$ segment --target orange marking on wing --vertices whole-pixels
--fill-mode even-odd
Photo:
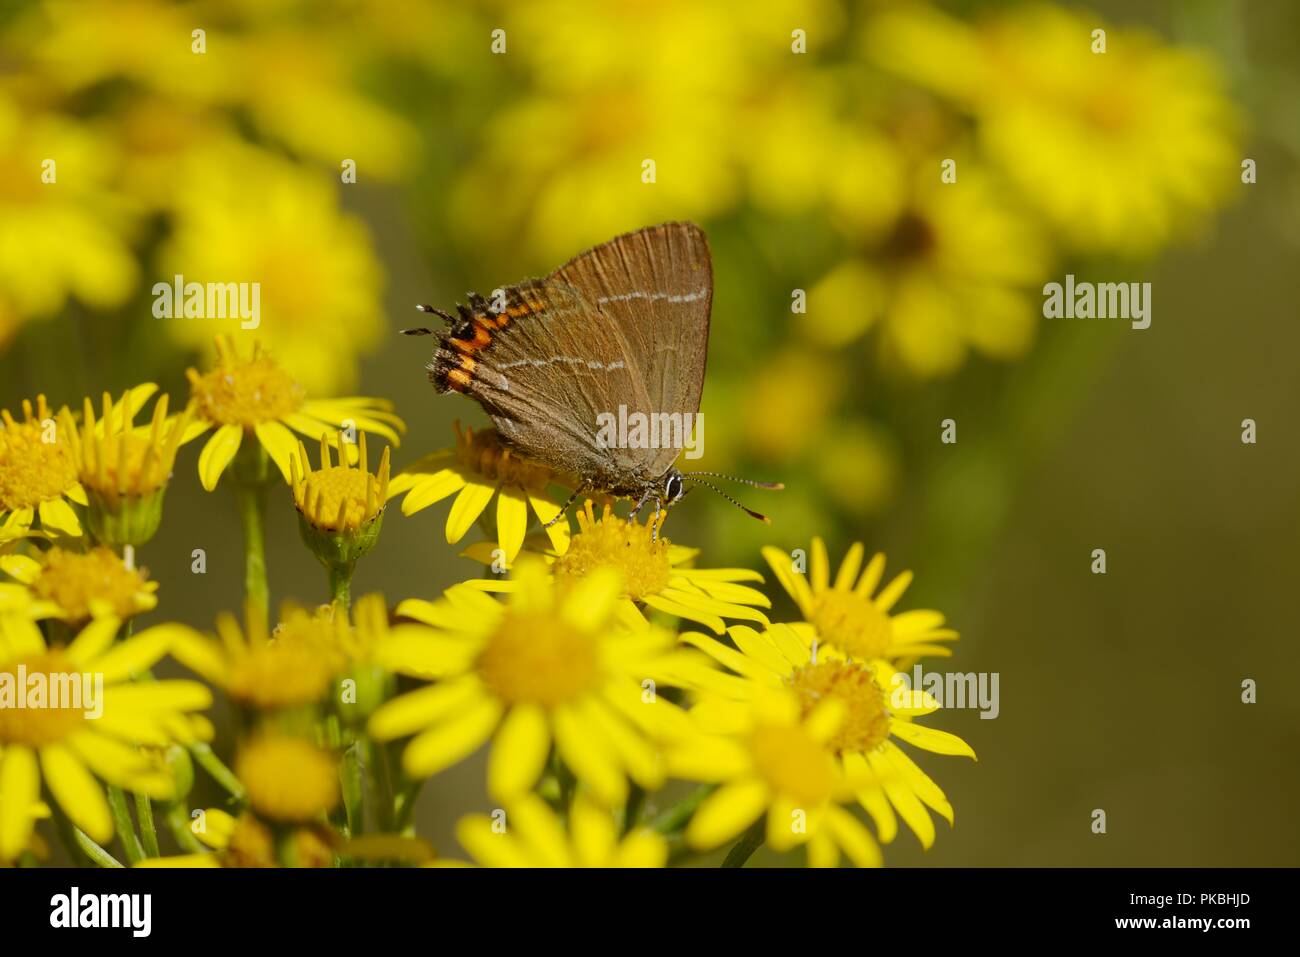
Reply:
[[[447,382],[449,387],[459,392],[465,392],[470,384],[472,378],[470,374],[460,368],[447,370]]]
[[[476,323],[473,339],[454,339],[452,340],[459,352],[472,354],[481,350],[492,342],[492,333],[485,325]]]

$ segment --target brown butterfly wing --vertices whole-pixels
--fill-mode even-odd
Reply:
[[[712,288],[709,252],[702,230],[692,224],[667,224],[628,234],[586,252],[542,280],[531,280],[506,289],[495,311],[483,301],[446,335],[430,369],[438,388],[466,392],[482,404],[503,437],[525,455],[558,470],[577,473],[597,488],[615,491],[635,488],[662,475],[677,457],[679,449],[603,448],[597,440],[601,414],[618,415],[620,404],[630,413],[697,412],[704,372]]]

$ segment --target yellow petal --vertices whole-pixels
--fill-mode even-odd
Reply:
[[[27,846],[35,821],[34,812],[40,796],[40,777],[35,754],[27,747],[10,745],[0,755],[0,860],[11,861],[17,858]]]
[[[545,714],[539,707],[527,704],[514,705],[504,720],[494,739],[488,764],[488,790],[492,796],[504,801],[530,790],[540,777],[549,755],[551,736]]]
[[[497,505],[497,539],[499,547],[504,551],[506,563],[513,562],[523,544],[528,524],[528,503],[519,489],[503,485],[498,494]]]
[[[219,427],[207,441],[200,454],[198,468],[201,483],[206,491],[213,491],[222,474],[239,449],[243,435],[243,429],[237,425],[227,424]]]
[[[101,617],[87,624],[67,647],[64,653],[71,663],[84,668],[97,658],[103,651],[112,645],[120,622],[114,617]],[[106,677],[105,680],[113,680]]]
[[[560,505],[544,494],[528,493],[528,499],[556,553],[562,555],[567,551],[571,538],[571,531],[568,516],[564,516],[548,526],[552,519],[561,512]]]
[[[0,569],[24,584],[30,584],[40,576],[43,565],[26,555],[9,554],[0,556]]]
[[[569,828],[580,865],[586,867],[601,867],[608,866],[618,840],[618,835],[614,820],[608,810],[595,803],[583,792],[574,799],[570,814]]]
[[[446,525],[446,538],[448,543],[453,544],[459,541],[484,511],[496,490],[495,486],[470,481],[460,490],[449,512]]]
[[[41,502],[38,509],[42,530],[53,531],[71,537],[79,537],[82,533],[81,524],[74,510],[63,498],[57,498]]]
[[[402,511],[404,515],[410,515],[440,501],[463,488],[467,482],[459,472],[448,468],[427,476],[418,476],[412,480],[410,493],[402,500]],[[390,494],[393,488],[390,482]]]
[[[70,749],[61,745],[50,745],[41,749],[40,760],[45,782],[59,805],[75,825],[98,843],[103,844],[112,838],[114,830],[112,816],[101,787],[82,762]]]
[[[737,836],[754,822],[762,814],[768,803],[768,792],[766,786],[755,778],[727,784],[704,800],[693,815],[685,833],[685,840],[690,846],[702,850],[714,848]]]
[[[369,733],[378,740],[385,741],[398,738],[434,724],[451,714],[467,709],[484,695],[481,679],[472,676],[458,680],[425,687],[399,696],[379,707],[371,717],[368,726]]]
[[[891,734],[912,745],[935,753],[976,758],[975,752],[964,740],[953,734],[913,723],[909,721],[894,721],[891,726]]]
[[[286,482],[291,482],[291,462],[297,450],[297,440],[287,427],[277,421],[264,421],[254,425],[256,437],[280,470]]]
[[[487,740],[501,719],[504,707],[493,698],[481,697],[463,712],[420,733],[408,745],[403,754],[403,768],[410,777],[419,779],[431,776],[471,755]]]
[[[810,583],[814,594],[819,594],[827,589],[829,585],[829,559],[824,541],[819,537],[814,537],[812,541],[809,572]]]
[[[556,744],[560,757],[573,772],[577,779],[591,789],[593,796],[610,806],[619,805],[627,800],[627,781],[613,752],[595,728],[588,727],[575,709],[562,707],[554,713],[554,729]]]
[[[825,829],[829,830],[850,859],[857,867],[879,867],[884,863],[879,847],[866,828],[849,812],[836,806],[830,806],[825,813]]]
[[[837,590],[844,591],[852,589],[858,574],[864,554],[864,548],[861,542],[854,542],[846,554],[837,573],[833,588]]]

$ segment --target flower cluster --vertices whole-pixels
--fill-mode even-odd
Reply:
[[[951,823],[954,811],[943,792],[905,749],[974,757],[963,740],[924,723],[939,704],[899,683],[895,668],[925,655],[947,655],[955,635],[936,611],[895,612],[911,573],[883,584],[884,557],[853,546],[832,579],[826,546],[763,553],[799,620],[777,624],[759,570],[701,566],[699,550],[671,541],[661,520],[634,521],[587,500],[570,526],[555,498],[572,479],[521,458],[492,431],[457,431],[455,447],[423,457],[390,479],[390,445],[372,473],[371,438],[396,440],[405,426],[385,403],[372,399],[317,400],[266,351],[241,352],[222,339],[212,371],[189,373],[191,394],[178,414],[152,384],[55,413],[42,398],[4,419],[0,463],[7,536],[0,587],[0,861],[31,863],[51,853],[44,820],[78,862],[178,866],[338,866],[352,863],[455,864],[418,835],[416,805],[423,783],[486,747],[487,808],[463,818],[456,832],[465,855],[483,866],[664,866],[733,845],[726,860],[741,864],[762,843],[779,852],[805,847],[809,865],[877,865],[901,818],[927,848],[934,840],[933,812]],[[132,620],[167,603],[136,557],[164,520],[164,497],[181,446],[207,433],[196,461],[201,486],[233,485],[242,517],[247,557],[242,619],[223,612],[211,633],[174,621],[135,631]],[[447,538],[460,539],[497,496],[497,534],[463,551],[489,574],[469,575],[434,599],[410,597],[391,608],[378,593],[351,600],[352,571],[378,547],[387,499],[402,494],[409,514],[455,492]],[[262,514],[278,487],[280,506],[297,510],[303,542],[329,572],[322,605],[285,604],[270,618]],[[189,808],[197,767],[228,793],[228,807]],[[238,716],[234,736],[217,736],[203,713],[219,694]],[[290,432],[317,433],[318,463]],[[162,679],[153,672],[180,665],[194,677]],[[147,425],[134,419],[154,399]]]

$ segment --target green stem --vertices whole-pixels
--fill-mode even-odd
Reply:
[[[364,814],[365,794],[361,756],[362,742],[355,738],[343,753],[340,770],[347,836],[359,835],[364,829]]]
[[[764,816],[760,816],[758,820],[746,831],[728,853],[721,866],[725,868],[742,868],[752,855],[765,842],[765,833],[766,821]]]
[[[423,780],[410,781],[403,787],[396,800],[395,827],[397,832],[406,836],[415,836],[412,821],[414,810],[423,785]]]
[[[133,865],[143,859],[144,853],[129,811],[125,791],[116,785],[109,785],[107,791],[108,801],[118,836],[122,844],[127,862]]]
[[[223,763],[206,743],[194,742],[188,746],[191,756],[214,780],[228,792],[235,801],[243,803],[246,795],[245,789],[231,770]]]
[[[388,749],[385,744],[366,738],[368,749],[368,763],[372,778],[373,793],[377,796],[375,802],[375,810],[376,824],[381,832],[390,833],[394,825],[395,803],[392,768]]]
[[[74,827],[72,829],[73,839],[78,847],[93,863],[102,868],[120,868],[124,867],[115,857],[79,829]]]
[[[264,486],[237,481],[236,490],[243,532],[245,552],[245,593],[249,602],[260,610],[260,614],[265,615],[269,606],[269,593],[265,555],[264,527],[265,495]]]
[[[330,598],[332,602],[339,603],[345,612],[350,609],[350,583],[355,567],[355,563],[339,564],[328,565]]]
[[[146,794],[135,794],[136,813],[142,839],[144,854],[148,857],[160,857],[160,851],[151,800]]]
[[[701,803],[718,787],[712,784],[703,784],[677,804],[658,815],[650,824],[651,829],[661,834],[669,835],[683,830],[689,820]]]

